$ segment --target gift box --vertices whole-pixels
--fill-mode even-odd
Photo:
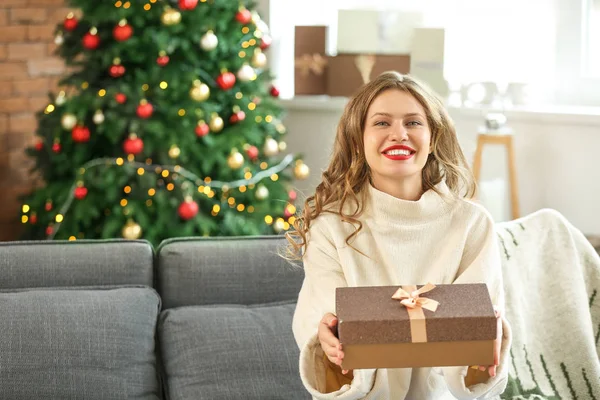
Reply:
[[[328,60],[326,56],[326,42],[327,26],[295,26],[294,66],[295,68],[294,77],[295,95],[310,95],[325,94],[327,86],[326,83],[327,75],[326,73]]]
[[[336,310],[338,321],[338,335],[344,351],[343,369],[400,368],[487,365],[494,365],[494,341],[497,335],[497,320],[486,284],[464,284],[436,285],[428,284],[424,286],[381,286],[337,288],[336,293]]]
[[[388,71],[393,70],[405,74],[410,73],[410,55],[385,55],[363,54],[339,54],[328,59],[327,80],[327,94],[330,96],[338,96],[349,97],[363,85],[382,73]]]

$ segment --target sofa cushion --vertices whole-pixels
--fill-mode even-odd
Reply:
[[[120,287],[94,290],[69,288],[0,291],[0,399],[89,399],[160,399],[155,349],[155,330],[161,301],[153,289],[142,287]]]
[[[153,277],[153,262],[154,254],[152,246],[146,241],[112,240],[80,240],[76,241],[33,241],[0,243],[0,289],[9,289],[43,287],[89,286],[114,285],[137,285],[154,286]]]
[[[161,312],[158,330],[161,354],[164,364],[165,386],[169,400],[224,400],[305,399],[310,398],[301,383],[298,370],[298,349],[294,340],[291,327],[294,308],[293,301],[256,306],[235,306],[225,305],[180,307]]]
[[[252,237],[215,237],[184,239],[173,239],[165,241],[158,250],[157,287],[163,301],[163,309],[180,306],[216,304],[257,304],[282,301],[296,300],[302,283],[303,269],[293,266],[279,255],[287,242],[283,236],[254,236]]]

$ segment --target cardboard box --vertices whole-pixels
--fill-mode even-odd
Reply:
[[[327,30],[327,26],[295,26],[295,33],[294,62],[295,65],[294,80],[295,95],[312,95],[325,94],[327,86],[326,84],[327,74],[326,40]]]
[[[410,72],[411,55],[384,55],[362,54],[338,54],[337,56],[329,57],[327,75],[327,88],[326,93],[331,96],[341,96],[348,97],[354,94],[361,86],[374,78],[384,72],[392,70],[405,74]]]
[[[338,334],[345,353],[342,369],[399,368],[486,365],[493,365],[494,341],[497,335],[497,321],[486,284],[453,284],[449,285],[438,285],[419,297],[439,303],[433,312],[421,305],[411,309],[402,304],[400,299],[391,298],[402,287],[408,294],[423,286],[382,286],[337,288],[336,293],[336,311],[338,319]]]

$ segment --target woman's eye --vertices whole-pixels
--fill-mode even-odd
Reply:
[[[389,124],[385,121],[379,121],[375,123],[375,126],[388,126]]]
[[[410,126],[415,126],[422,125],[420,121],[411,121],[406,124]]]

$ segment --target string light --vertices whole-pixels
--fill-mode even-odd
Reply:
[[[167,178],[169,175],[169,170],[165,169],[164,169],[161,174],[161,175],[163,178]]]
[[[144,175],[145,171],[144,169],[140,167],[139,169],[138,167],[137,174],[141,176]]]
[[[143,10],[149,11],[151,9],[151,5],[147,3],[148,4],[145,4],[143,8],[145,9]]]
[[[252,206],[248,206],[247,210],[249,214],[250,213],[253,213],[255,210],[256,209]]]
[[[61,223],[63,220],[63,215],[59,213],[55,216],[55,220],[57,223]]]
[[[267,224],[270,225],[273,223],[273,217],[269,215],[266,215],[264,219]]]
[[[124,3],[123,7],[126,9],[130,8],[131,4],[128,0],[126,3]]]
[[[147,84],[143,84],[142,86],[142,90],[145,91],[147,91],[149,89],[149,85]]]
[[[49,104],[46,108],[44,112],[46,113],[44,114],[49,114],[53,112],[55,110],[55,106],[53,104]]]
[[[244,176],[245,179],[251,179],[252,177],[252,173],[250,172],[246,172]]]
[[[167,187],[166,187],[168,191],[170,191],[174,190],[174,184],[172,183],[167,184]]]
[[[120,166],[121,166],[125,163],[124,162],[123,158],[120,157],[116,159],[115,163]]]
[[[180,109],[178,112],[178,115],[182,117],[185,116],[186,112],[184,109]]]
[[[273,117],[271,115],[267,115],[265,118],[265,120],[267,123],[271,123],[273,121]]]
[[[120,201],[120,205],[123,207],[125,207],[128,203],[129,202],[125,199],[123,199]]]
[[[258,123],[262,122],[262,116],[258,115],[260,116],[256,116],[255,118],[255,122]]]
[[[251,101],[248,105],[248,109],[252,111],[253,110],[256,108],[256,104],[252,102]]]
[[[84,82],[81,84],[81,88],[83,89],[87,89],[89,87],[89,83],[88,82]]]
[[[27,223],[29,219],[28,216],[24,215],[21,218],[21,220],[23,224]]]
[[[242,185],[244,186],[240,186],[239,189],[239,191],[242,193],[246,192],[247,189],[246,186]]]
[[[245,49],[249,47],[250,46],[248,42],[246,41],[245,40],[242,44],[242,47]]]
[[[106,90],[104,89],[100,89],[98,93],[99,98],[100,97],[104,97],[106,94]]]
[[[161,83],[160,81],[159,87],[164,90],[168,88],[168,83],[166,81],[162,81]]]
[[[30,208],[29,205],[25,204],[22,207],[22,212],[25,213],[29,212]]]
[[[242,204],[238,204],[237,209],[238,212],[243,212],[245,208],[246,207]]]
[[[242,50],[242,52],[241,50],[238,54],[239,58],[245,58],[246,56],[246,52]]]
[[[249,32],[249,28],[246,26],[245,25],[242,29],[242,33],[244,34],[248,34]]]
[[[276,181],[277,181],[279,177],[278,178],[278,174],[272,174],[270,178],[271,178],[271,180],[275,182]]]
[[[268,167],[268,164],[265,162],[261,162],[260,167],[263,171],[264,170]]]
[[[238,100],[243,98],[243,94],[242,92],[238,92],[235,94],[235,98],[238,99]]]
[[[115,4],[115,8],[116,7],[118,8],[122,6],[122,2],[121,1],[117,1]]]
[[[76,239],[76,237],[74,236],[70,236],[68,240],[71,241],[75,241]]]
[[[124,192],[127,194],[129,194],[131,191],[131,187],[129,186],[125,186],[124,188]]]

